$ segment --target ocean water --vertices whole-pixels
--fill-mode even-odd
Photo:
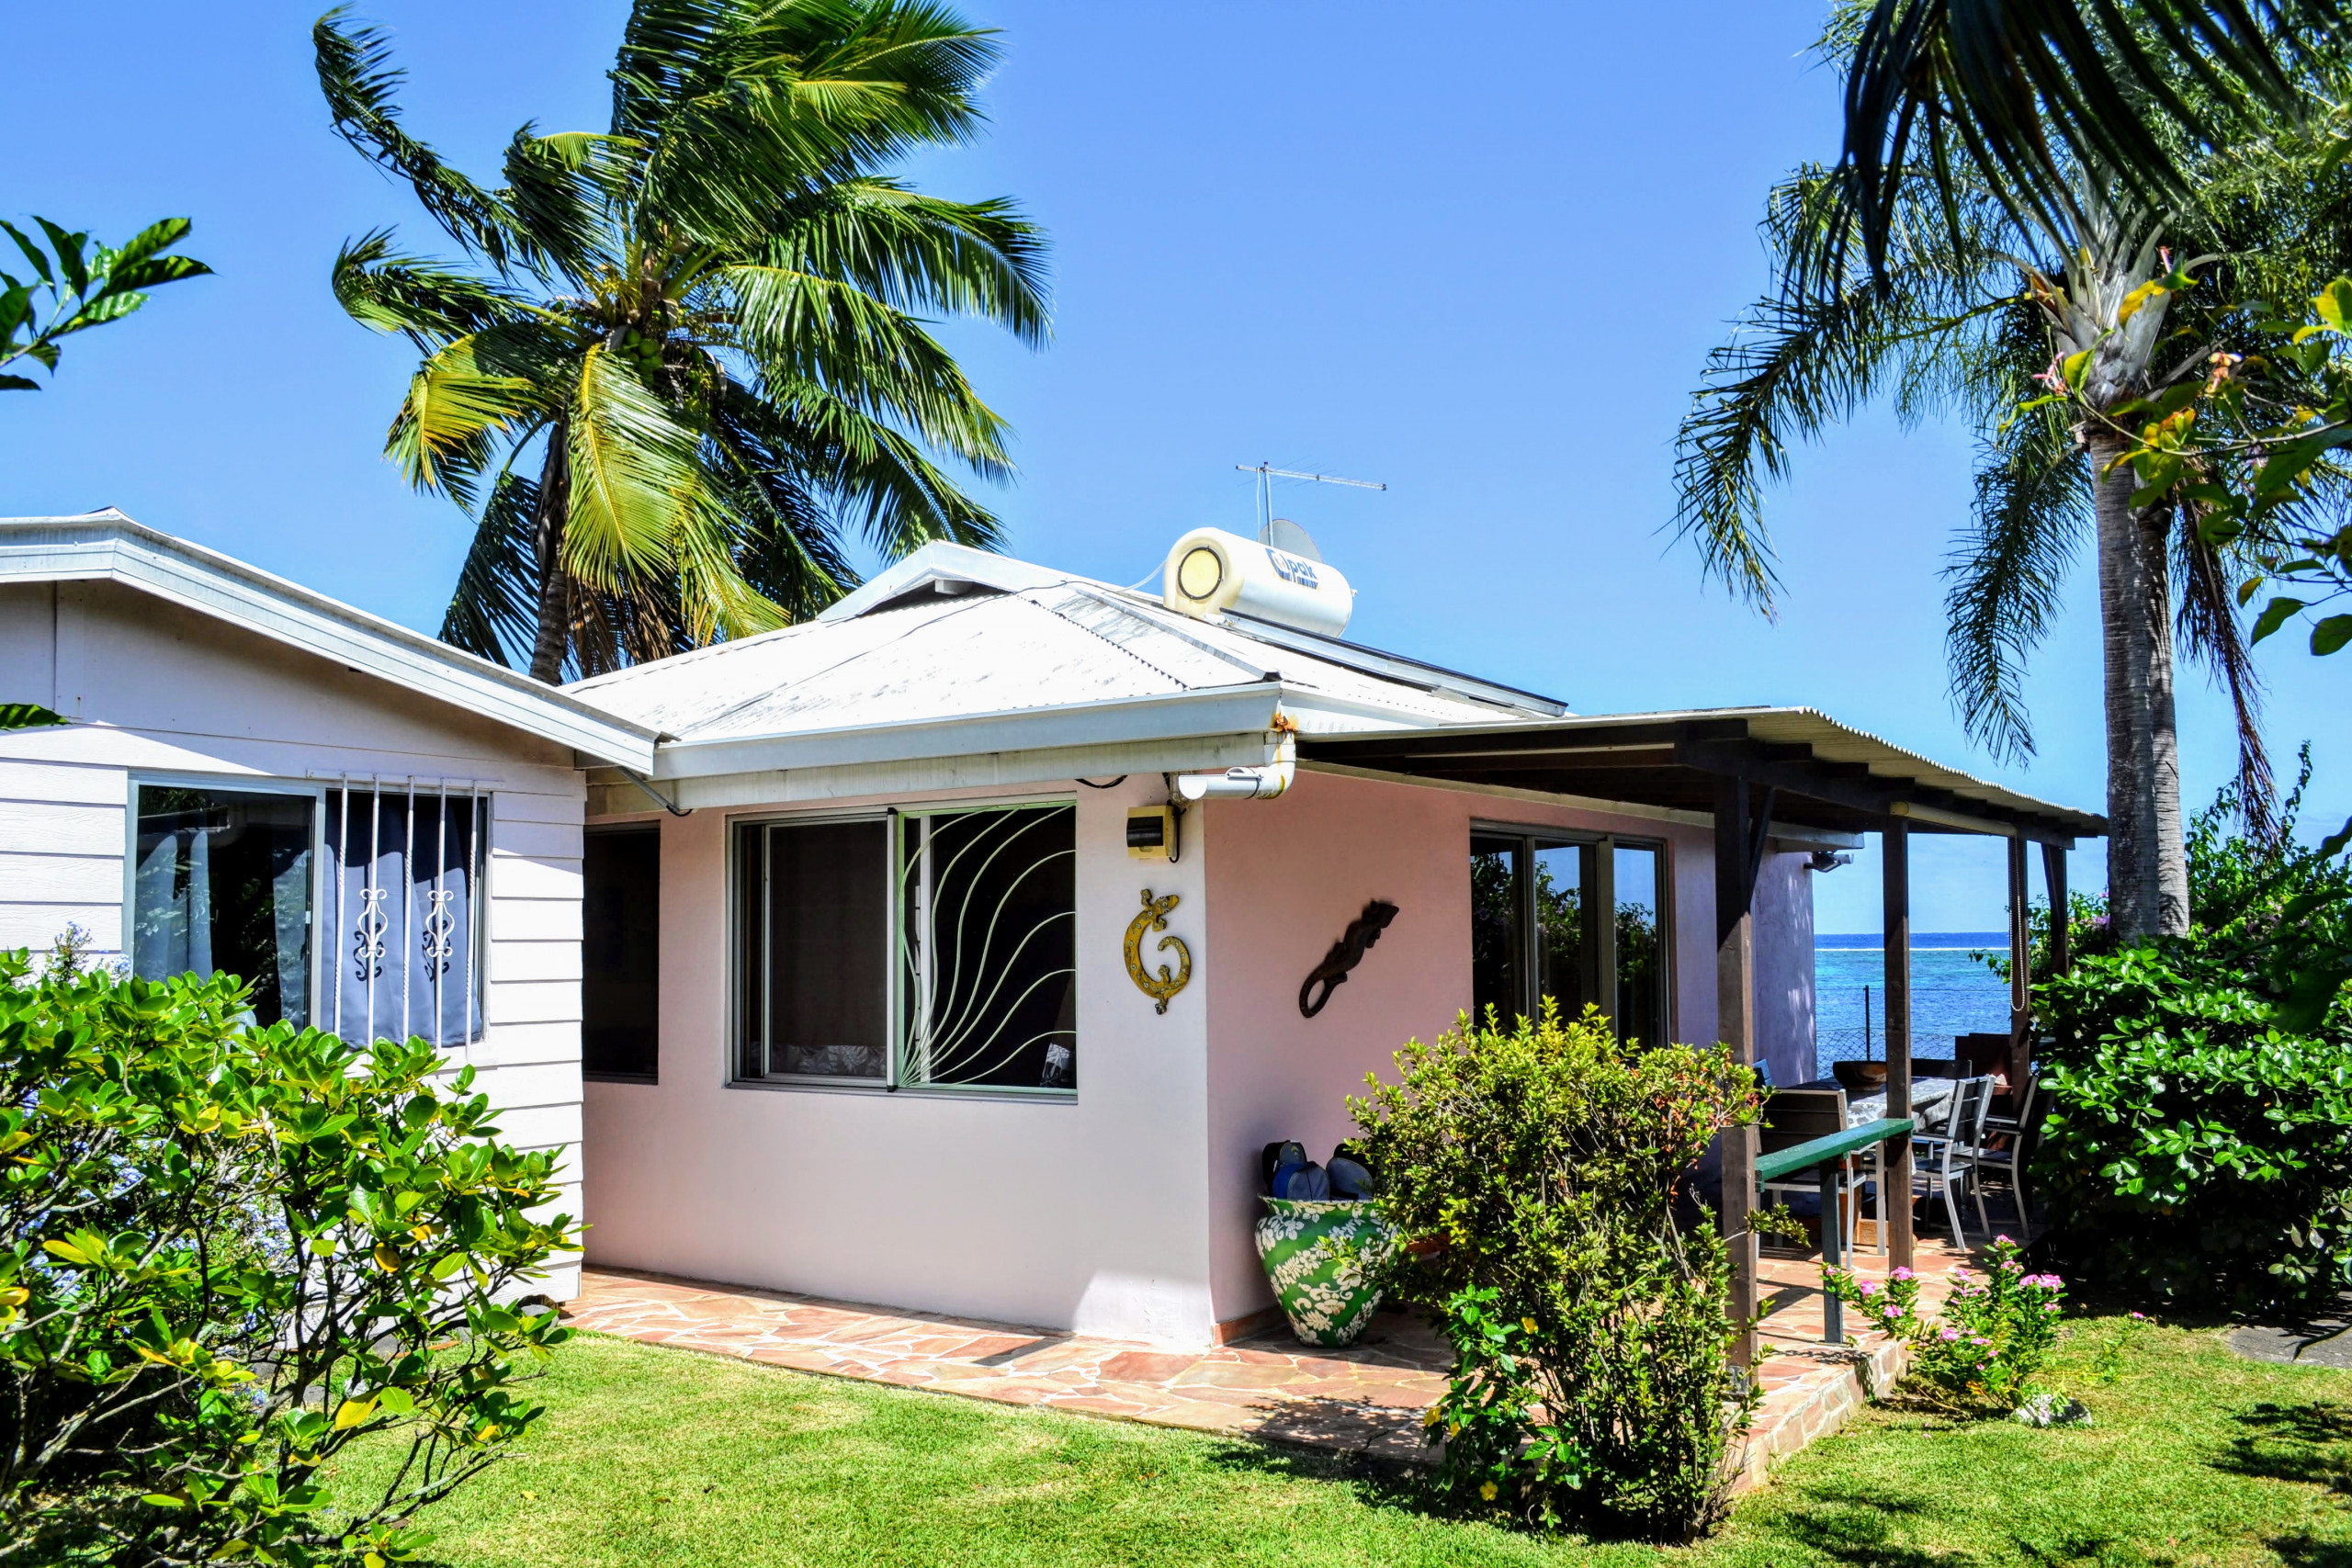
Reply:
[[[2009,994],[2007,982],[1973,954],[2007,958],[2007,932],[1914,932],[1912,937],[1913,1053],[1916,1056],[1950,1057],[1959,1033],[2006,1031],[2009,1026]],[[1815,946],[1815,1014],[1818,1060],[1824,1065],[1838,1059],[1884,1058],[1884,975],[1883,938],[1871,933],[1819,935]]]

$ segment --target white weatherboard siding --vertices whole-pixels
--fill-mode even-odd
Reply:
[[[475,1066],[477,1088],[500,1107],[503,1135],[520,1147],[565,1149],[561,1210],[579,1215],[580,1033],[581,834],[585,787],[571,750],[117,582],[0,583],[0,701],[40,702],[76,720],[66,728],[0,732],[0,947],[46,947],[69,920],[86,927],[105,959],[122,953],[129,787],[141,773],[219,780],[318,782],[342,774],[477,783],[491,794],[485,1037],[452,1056]],[[560,1300],[577,1293],[575,1259],[553,1272],[545,1289]]]

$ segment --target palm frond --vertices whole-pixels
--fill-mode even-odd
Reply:
[[[2055,231],[2080,220],[2069,168],[2096,166],[2137,200],[2157,204],[2190,194],[2177,152],[2181,138],[2210,146],[2227,130],[2211,106],[2246,102],[2292,113],[2301,107],[2296,67],[2352,31],[2352,6],[2344,0],[2143,0],[2131,7],[2098,0],[1849,0],[1825,44],[1843,57],[1846,73],[1844,143],[1831,217],[1837,229],[1858,231],[1873,274],[1885,271],[1907,179],[1927,169],[1948,189],[1955,167],[1968,167],[2014,208]]]
[[[887,178],[842,180],[794,215],[771,249],[789,268],[844,281],[902,310],[938,309],[995,321],[1032,345],[1042,344],[1050,332],[1043,231],[1006,201],[957,202],[924,196]]]
[[[2021,762],[2034,755],[2035,746],[2021,685],[2025,662],[2046,637],[2061,607],[2061,594],[2076,548],[2093,521],[2088,470],[2070,424],[2054,407],[2028,412],[1980,438],[1971,530],[1947,562],[1947,648],[1952,701],[1971,739],[2007,761]]]
[[[451,271],[392,251],[392,231],[383,227],[343,244],[332,269],[331,281],[337,300],[354,319],[379,332],[401,333],[423,353],[434,354],[455,339],[522,319],[526,302],[510,289],[467,274]]]
[[[2263,689],[2237,609],[2229,567],[2221,548],[2202,538],[2191,514],[2172,529],[2175,575],[2179,584],[2175,629],[2183,646],[2231,698],[2239,756],[2234,789],[2240,812],[2250,835],[2266,839],[2276,830],[2277,785],[2261,729]]]
[[[336,133],[379,166],[408,182],[421,203],[457,244],[503,269],[512,261],[526,259],[530,242],[496,195],[443,162],[430,147],[410,136],[401,126],[395,94],[406,73],[392,63],[390,41],[381,29],[370,26],[344,27],[347,7],[328,12],[313,25],[316,70]]]
[[[888,558],[897,558],[929,542],[948,541],[985,549],[1001,548],[1002,533],[994,515],[971,499],[906,435],[820,386],[768,386],[731,400],[719,411],[733,439],[759,454],[777,471],[806,476],[811,489],[830,497],[846,521]]]
[[[539,135],[529,123],[517,130],[507,149],[503,171],[508,184],[499,194],[517,227],[528,236],[534,253],[575,279],[615,264],[608,240],[607,212],[615,196],[622,151],[610,137],[582,131]]]
[[[387,439],[386,455],[397,461],[412,484],[421,491],[458,490],[463,502],[469,479],[484,468],[495,441],[503,434],[519,441],[551,412],[550,402],[560,391],[565,355],[531,324],[496,326],[452,341],[420,365]]]
[[[911,318],[853,285],[786,265],[758,265],[724,267],[714,277],[732,296],[737,344],[768,383],[781,387],[821,386],[833,397],[869,413],[904,421],[925,441],[955,456],[989,478],[1006,478],[1011,468],[1004,422],[978,397],[954,357]]]
[[[510,471],[500,475],[485,504],[438,634],[441,640],[509,668],[528,656],[536,624],[538,577],[533,527],[538,491],[532,481]]]
[[[967,141],[980,123],[973,95],[997,54],[989,35],[968,28],[944,7],[896,0],[802,0],[781,6],[755,0],[639,0],[615,70],[613,132],[634,147],[632,184],[643,209],[698,236],[747,238],[773,226],[786,206],[834,175],[895,161],[918,148]]]

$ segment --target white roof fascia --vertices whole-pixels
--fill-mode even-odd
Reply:
[[[1394,730],[1450,731],[1486,723],[1485,714],[1475,716],[1437,714],[1390,705],[1377,701],[1341,695],[1286,682],[1283,689],[1283,710],[1295,719],[1301,719],[1301,735],[1325,738]]]
[[[852,619],[893,598],[936,581],[965,581],[1008,592],[1087,580],[1003,556],[947,542],[936,542],[921,547],[813,617],[820,624]]]
[[[1255,729],[1229,735],[1196,736],[1078,747],[1000,751],[971,755],[730,773],[656,782],[655,787],[680,809],[793,806],[855,800],[874,801],[979,790],[1068,790],[1070,780],[1219,770],[1236,766],[1262,766],[1279,759],[1279,737],[1272,731]],[[658,809],[639,786],[591,773],[589,811],[592,817]]]
[[[666,741],[656,759],[654,777],[663,780],[798,769],[1223,735],[1270,729],[1283,691],[1276,682],[1261,682],[1040,708],[1025,708],[907,723],[842,727],[772,736]]]
[[[656,731],[616,716],[537,682],[225,556],[140,525],[119,513],[103,513],[83,517],[0,519],[0,581],[112,581],[250,630],[271,639],[572,749],[605,762],[643,772],[653,767]]]

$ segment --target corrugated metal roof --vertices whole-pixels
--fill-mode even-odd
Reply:
[[[641,771],[652,767],[654,729],[459,649],[223,555],[153,529],[112,509],[82,516],[0,519],[0,581],[112,581],[243,626],[267,637],[578,750],[600,761]]]
[[[1306,731],[1360,729],[1367,720],[1413,727],[1531,716],[1539,709],[1470,699],[1435,687],[1437,682],[1375,672],[1227,626],[1195,621],[1127,591],[1076,578],[1003,591],[961,579],[943,579],[868,597],[866,609],[593,678],[567,690],[687,744],[792,735],[849,725],[910,724],[1280,682],[1286,706]],[[962,592],[933,592],[941,581]]]
[[[1302,747],[1302,755],[1375,771],[1469,779],[1502,775],[1540,789],[1545,768],[1558,778],[1579,780],[1572,794],[1598,794],[1614,781],[1625,798],[1679,807],[1703,806],[1709,773],[1725,766],[1690,753],[1732,740],[1750,749],[1760,778],[1785,768],[1792,793],[1804,793],[1809,772],[1828,826],[1851,826],[1883,813],[1971,831],[2010,821],[2072,837],[2103,837],[2107,824],[2101,816],[2022,794],[1927,758],[1808,707],[1752,706],[1580,716],[1547,721],[1449,727],[1442,730],[1320,738]]]

